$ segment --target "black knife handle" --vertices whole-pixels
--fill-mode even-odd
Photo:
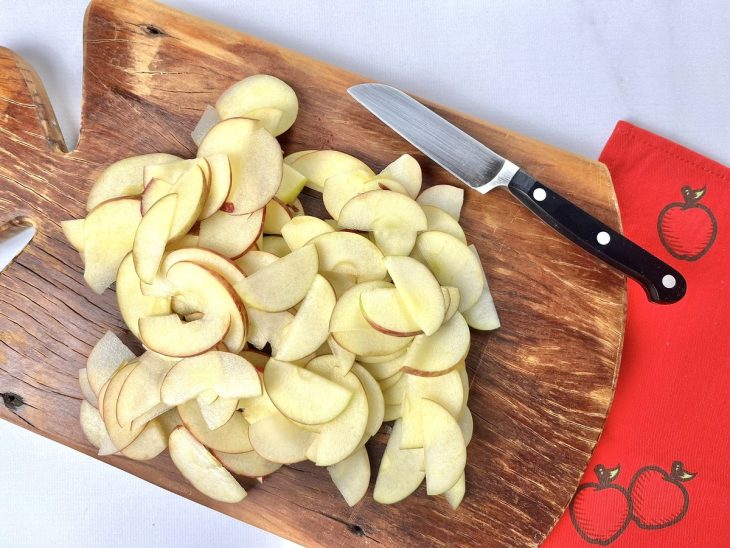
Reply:
[[[679,272],[641,247],[601,222],[571,202],[522,171],[518,171],[508,185],[509,190],[526,206],[545,222],[560,233],[590,253],[634,279],[642,285],[651,301],[662,304],[669,304],[677,302],[686,294],[686,281]]]

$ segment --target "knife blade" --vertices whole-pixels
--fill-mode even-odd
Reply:
[[[372,83],[353,86],[347,91],[363,106],[402,137],[467,185],[483,194],[499,187],[507,189],[524,205],[555,230],[598,258],[636,280],[642,285],[651,301],[662,304],[670,304],[678,301],[686,294],[686,280],[677,270],[597,219],[521,169],[402,91],[383,84]]]

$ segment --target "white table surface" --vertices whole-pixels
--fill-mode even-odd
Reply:
[[[367,2],[296,1],[170,0],[170,4],[413,92],[595,159],[618,119],[625,119],[674,139],[730,165],[730,13],[724,0],[706,0],[697,2],[628,0],[606,2],[574,1],[456,1],[382,0]],[[289,543],[158,488],[90,458],[0,421],[0,485],[4,494],[0,524],[0,546],[178,546],[281,546]],[[82,22],[86,0],[0,0],[0,44],[16,51],[33,64],[44,80],[69,147],[77,141],[79,120],[82,58]]]

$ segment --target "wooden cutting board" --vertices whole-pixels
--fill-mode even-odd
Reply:
[[[76,377],[97,338],[110,329],[133,343],[120,318],[113,290],[97,297],[83,284],[81,259],[63,239],[58,221],[83,216],[87,190],[106,164],[126,156],[157,151],[193,157],[195,149],[189,134],[204,108],[233,82],[254,73],[271,73],[293,85],[302,105],[297,123],[281,140],[285,152],[333,147],[356,155],[378,170],[404,152],[414,154],[422,162],[426,184],[460,184],[385,127],[347,95],[346,88],[367,79],[147,0],[124,2],[101,0],[92,3],[86,16],[83,109],[78,149],[67,152],[42,84],[31,68],[9,50],[0,50],[0,225],[21,217],[34,223],[39,232],[24,253],[0,276],[0,369],[1,417],[92,456],[94,450],[84,439],[77,420],[81,396]],[[468,192],[462,220],[468,237],[481,253],[503,324],[496,333],[475,333],[467,364],[471,385],[470,404],[475,420],[475,436],[468,450],[467,495],[459,511],[452,511],[443,499],[426,498],[424,487],[406,501],[389,507],[375,504],[371,495],[352,509],[346,506],[325,471],[307,463],[286,467],[250,490],[248,498],[238,505],[219,504],[197,493],[174,468],[167,454],[147,463],[111,457],[105,461],[160,486],[262,528],[307,545],[537,545],[542,541],[567,505],[600,434],[613,394],[622,345],[626,300],[624,279],[551,231],[503,191],[485,197]],[[436,110],[482,141],[519,164],[615,228],[621,226],[614,191],[605,166],[441,107]],[[387,425],[368,447],[375,472],[387,437]],[[324,213],[314,192],[304,200],[307,212]]]

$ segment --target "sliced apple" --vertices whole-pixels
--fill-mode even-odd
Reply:
[[[170,190],[174,185],[161,179],[152,179],[148,185],[146,186],[141,198],[141,212],[143,216],[163,197],[169,194]]]
[[[473,416],[468,407],[464,407],[464,411],[458,421],[461,430],[464,438],[465,443],[468,447],[473,435]]]
[[[208,426],[203,417],[198,404],[194,399],[179,406],[178,411],[185,426],[198,441],[210,449],[224,452],[235,453],[244,452],[252,450],[248,435],[248,424],[244,418],[242,412],[236,411],[230,419],[222,426],[212,431]]]
[[[91,404],[93,407],[98,408],[98,398],[96,394],[92,388],[89,382],[86,368],[81,368],[83,369],[79,369],[78,376],[80,388],[84,400]]]
[[[111,331],[107,331],[95,345],[88,357],[86,367],[86,371],[89,383],[93,391],[98,396],[102,386],[108,382],[121,365],[136,358],[135,354]]]
[[[284,162],[281,183],[275,197],[287,204],[296,200],[307,181],[306,177],[288,164]]]
[[[418,235],[415,231],[407,230],[377,230],[373,232],[373,238],[375,243],[384,255],[407,256],[412,252]]]
[[[384,414],[384,398],[378,382],[374,378],[364,367],[359,364],[353,364],[352,371],[361,383],[365,392],[368,403],[369,413],[363,443],[376,434],[382,425]]]
[[[426,217],[418,203],[408,196],[387,190],[372,190],[358,195],[349,200],[342,208],[337,219],[340,228],[365,231],[424,231],[427,227]]]
[[[118,450],[123,449],[136,439],[147,425],[139,424],[134,427],[122,427],[118,422],[116,415],[117,400],[121,389],[126,379],[138,365],[136,361],[133,361],[123,367],[113,375],[109,382],[103,396],[100,400],[100,404],[102,407],[101,415],[104,420],[105,427],[114,446]]]
[[[198,246],[218,253],[228,258],[237,258],[251,249],[262,232],[265,218],[264,208],[244,215],[232,215],[223,211],[218,211],[211,216],[201,221]]]
[[[413,320],[396,288],[389,287],[370,290],[361,294],[361,308],[363,316],[373,328],[382,333],[397,337],[411,337],[422,333],[420,326]],[[387,261],[393,257],[386,257]]]
[[[426,189],[418,196],[417,201],[422,207],[428,205],[437,207],[450,215],[457,221],[459,220],[464,198],[464,190],[450,185],[436,185]]]
[[[143,171],[145,166],[175,162],[180,160],[178,156],[162,153],[153,153],[119,160],[105,169],[90,189],[86,209],[90,212],[104,202],[112,199],[129,196],[136,196],[142,194],[144,186]]]
[[[323,354],[331,353],[336,359],[338,364],[343,370],[348,371],[353,367],[356,357],[356,355],[338,344],[336,340],[330,335],[327,340],[327,348],[330,352],[323,352]]]
[[[467,354],[470,346],[470,335],[469,328],[461,314],[456,313],[448,322],[444,323],[438,331],[431,336],[421,335],[417,336],[409,348],[404,362],[403,371],[414,375],[427,376],[436,376],[445,374],[457,367]]]
[[[279,257],[283,257],[291,251],[286,244],[285,240],[281,236],[275,235],[262,237],[260,248],[263,251],[271,253]]]
[[[224,154],[236,157],[236,162],[231,161],[232,181],[237,175],[236,171],[239,167],[238,156],[250,146],[252,134],[260,127],[258,121],[242,117],[236,117],[223,120],[211,127],[198,147],[197,158],[203,158],[218,154]]]
[[[299,151],[289,154],[285,156],[284,161],[286,164],[290,165],[299,158],[305,155],[316,151],[314,150],[302,150],[304,151]]]
[[[368,169],[352,169],[354,170],[345,171],[334,174],[325,180],[322,189],[323,194],[322,198],[326,209],[333,219],[337,220],[343,207],[353,198],[359,194],[365,191],[365,183],[373,178],[372,171]]]
[[[151,353],[144,353],[138,360],[138,365],[127,377],[121,388],[117,399],[116,414],[118,423],[123,427],[129,427],[134,420],[142,416],[161,403],[160,390],[163,380],[175,363],[174,361],[162,359]],[[159,414],[167,410],[170,406],[161,410]]]
[[[427,491],[428,495],[435,495],[442,494],[455,485],[464,471],[466,463],[466,447],[461,430],[456,420],[448,411],[438,404],[423,398],[419,403],[421,409],[424,441],[424,450]]]
[[[64,234],[64,235],[69,242],[83,258],[83,253],[85,245],[84,226],[85,219],[74,219],[72,220],[61,221],[60,225]]]
[[[137,275],[134,265],[132,253],[129,253],[122,262],[117,273],[116,282],[116,292],[119,309],[125,323],[132,333],[139,338],[139,320],[144,317],[163,316],[171,313],[171,299],[169,297],[148,296],[143,293],[141,287],[141,281]]]
[[[223,154],[215,154],[204,159],[209,167],[210,174],[209,187],[209,191],[199,216],[200,219],[205,219],[211,216],[220,209],[229,194],[231,186],[231,171],[230,162],[227,155]]]
[[[234,261],[234,264],[247,276],[251,275],[262,268],[278,260],[276,255],[262,251],[255,250],[251,250]]]
[[[221,427],[231,419],[238,408],[239,404],[238,398],[228,398],[218,397],[214,400],[210,402],[201,401],[201,395],[196,400],[200,409],[201,414],[207,426],[211,430],[215,430]]]
[[[421,189],[422,181],[422,173],[420,165],[417,160],[408,154],[404,154],[383,169],[378,177],[386,177],[396,181],[402,185],[413,199],[416,199]]]
[[[252,308],[248,308],[249,330],[248,339],[251,344],[257,348],[262,349],[267,343],[271,343],[272,353],[276,353],[281,340],[284,329],[293,321],[294,315],[287,310],[279,312],[266,312]]]
[[[384,415],[384,421],[388,422],[391,421],[395,421],[401,418],[402,414],[402,405],[386,405]]]
[[[451,235],[455,237],[465,244],[467,243],[466,237],[464,232],[457,220],[445,211],[437,207],[429,205],[421,205],[427,220],[427,230],[443,232]]]
[[[86,438],[95,448],[99,449],[104,445],[108,445],[111,441],[108,436],[104,422],[98,410],[92,404],[85,400],[82,400],[80,410],[80,423],[84,434]]]
[[[365,448],[361,447],[344,460],[327,468],[331,478],[347,503],[351,507],[358,503],[364,496],[369,485],[370,477],[370,464],[368,455]]]
[[[207,105],[194,129],[191,131],[191,137],[196,146],[199,146],[203,139],[214,125],[218,124],[221,120],[215,108],[211,105]]]
[[[448,303],[444,317],[444,322],[449,321],[458,310],[460,302],[460,294],[458,288],[456,288],[451,286],[441,287],[444,296],[444,300]]]
[[[176,409],[170,409],[153,420],[148,423],[140,434],[134,441],[120,451],[122,455],[133,460],[144,461],[153,459],[163,452],[168,446],[169,436],[175,428],[183,424]]]
[[[456,418],[460,417],[465,403],[464,394],[461,378],[459,371],[454,370],[444,375],[433,377],[427,377],[407,375],[407,386],[406,390],[410,398],[423,398],[428,399],[437,403],[446,409],[450,414]]]
[[[371,373],[376,380],[380,381],[388,378],[400,372],[406,356],[405,351],[399,355],[387,361],[378,363],[363,363],[364,367]]]
[[[242,281],[235,285],[235,289],[246,304],[257,309],[271,312],[282,311],[292,307],[303,299],[311,286],[317,274],[318,264],[318,253],[314,245],[307,245],[278,260],[252,274]]]
[[[397,382],[383,389],[383,396],[385,405],[398,405],[403,403],[408,385],[408,375],[402,375]]]
[[[215,500],[228,503],[237,503],[244,499],[247,493],[234,478],[208,450],[184,427],[179,427],[171,433],[169,440],[169,451],[174,464],[182,474],[198,491]]]
[[[283,202],[274,197],[266,206],[265,220],[263,230],[264,234],[268,234],[281,235],[283,226],[287,224],[294,216],[294,212],[292,208]]]
[[[155,180],[160,180],[172,185],[176,183],[184,173],[190,170],[193,166],[199,165],[206,175],[208,171],[207,163],[201,158],[195,158],[160,164],[153,164],[145,166],[143,174],[145,189]]]
[[[371,364],[376,364],[390,361],[396,358],[405,354],[406,349],[400,349],[392,353],[384,355],[363,356],[359,356],[358,360],[360,363],[368,365]]]
[[[283,111],[277,108],[267,107],[255,109],[246,113],[245,117],[257,120],[259,121],[261,126],[274,136],[278,135],[276,132],[281,119],[283,115]]]
[[[463,312],[473,306],[477,301],[482,293],[484,285],[484,277],[480,261],[474,255],[465,244],[453,236],[440,232],[429,231],[419,234],[416,245],[416,249],[441,285],[458,287],[460,295],[459,310]]]
[[[227,259],[223,256],[211,250],[199,248],[184,248],[168,253],[164,259],[160,268],[161,273],[165,276],[173,265],[179,262],[192,262],[204,267],[209,270],[216,273],[225,279],[230,285],[234,285],[245,278],[244,274],[235,263]]]
[[[281,233],[288,247],[293,251],[302,247],[314,238],[322,234],[327,233],[334,232],[334,229],[324,221],[319,218],[305,215],[292,218],[285,224],[281,228]]]
[[[395,421],[378,472],[373,495],[374,500],[382,504],[392,504],[402,500],[414,492],[421,484],[425,476],[425,455],[423,449],[401,449],[402,424],[400,420]]]
[[[463,471],[460,477],[455,484],[444,493],[444,496],[452,509],[455,510],[459,507],[464,497],[466,488],[465,479],[465,475]]]
[[[173,251],[178,249],[189,248],[194,248],[199,247],[199,234],[194,234],[189,233],[172,242],[168,242],[167,251]]]
[[[321,274],[329,281],[333,288],[338,299],[347,291],[356,285],[357,285],[357,278],[355,275],[341,272],[322,272]]]
[[[489,287],[487,279],[482,266],[483,287],[482,292],[477,301],[469,308],[463,312],[464,317],[471,328],[482,330],[493,330],[499,328],[501,324],[498,315]],[[475,246],[473,244],[468,247],[476,257],[481,267],[481,260]]]
[[[366,238],[358,234],[347,232],[333,232],[323,234],[314,238],[311,242],[316,247],[319,259],[319,267],[320,273],[334,272],[354,276],[358,283],[362,282],[385,279],[386,271],[383,261],[383,254],[375,245]]]
[[[252,446],[256,453],[269,461],[284,464],[290,464],[302,461],[306,459],[305,451],[311,443],[313,437],[312,433],[298,426],[281,414],[277,412],[250,425],[249,432],[249,438]]]
[[[326,180],[336,174],[350,171],[358,169],[368,172],[372,178],[374,174],[368,166],[358,159],[350,155],[343,152],[332,150],[320,150],[304,154],[289,162],[291,166],[305,176],[308,180],[307,186],[315,190],[322,192]]]
[[[177,194],[178,198],[169,238],[173,240],[186,234],[195,223],[200,215],[207,196],[209,185],[199,164],[195,164],[179,178],[169,191],[173,194]]]
[[[383,379],[377,380],[380,386],[382,391],[384,392],[396,384],[400,381],[404,374],[401,370],[392,375]],[[394,403],[390,405],[395,405]]]
[[[214,454],[226,468],[234,474],[249,477],[264,477],[269,475],[281,468],[282,464],[272,462],[262,457],[252,450],[244,453],[226,453],[215,451]]]
[[[304,424],[322,424],[330,421],[342,413],[352,398],[352,393],[346,388],[310,370],[302,368],[287,362],[272,359],[267,363],[264,373],[264,382],[267,393],[274,404],[282,414],[291,420]]]
[[[167,242],[169,238],[178,201],[178,194],[168,194],[155,203],[143,217],[136,231],[132,253],[137,274],[141,281],[150,284],[158,273]]]

